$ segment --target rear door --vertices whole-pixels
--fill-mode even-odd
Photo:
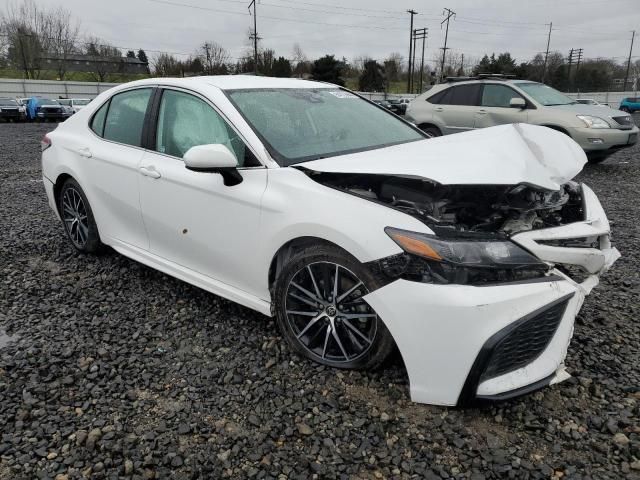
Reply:
[[[444,134],[455,133],[470,130],[474,128],[476,112],[478,108],[481,86],[480,84],[466,84],[454,86],[445,91],[444,95],[438,99],[438,103],[434,108],[434,116],[439,116],[444,126]]]
[[[492,84],[488,83],[483,85],[480,105],[477,111],[475,127],[480,128],[512,123],[526,123],[528,120],[528,109],[513,108],[509,106],[512,98],[518,98],[523,99],[526,103],[526,99],[512,88],[503,84]]]
[[[148,249],[148,238],[143,224],[139,200],[139,165],[144,152],[142,145],[142,132],[146,114],[154,88],[145,87],[128,90],[115,95],[96,111],[89,125],[95,135],[85,135],[72,147],[73,151],[87,167],[84,171],[83,182],[89,182],[84,191],[92,192],[91,205],[98,220],[101,236],[107,236],[135,247]]]

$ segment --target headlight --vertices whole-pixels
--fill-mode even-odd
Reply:
[[[397,261],[393,266],[399,276],[412,280],[436,283],[481,284],[514,281],[544,276],[549,269],[548,265],[514,243],[508,240],[495,239],[441,238],[430,235],[387,227],[385,231],[411,258],[406,259],[406,265],[401,265],[405,270],[399,271]]]
[[[584,122],[587,127],[597,129],[604,129],[611,128],[609,124],[603,119],[599,117],[587,115],[577,115],[577,117]]]

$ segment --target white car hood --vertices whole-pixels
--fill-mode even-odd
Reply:
[[[526,124],[509,124],[442,137],[306,162],[299,167],[321,172],[396,175],[425,178],[444,185],[473,185],[482,184],[505,185],[527,184],[549,190],[557,190],[564,183],[572,179],[582,168],[588,159],[578,144],[565,134],[543,127]]]

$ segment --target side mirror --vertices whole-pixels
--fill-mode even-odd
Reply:
[[[214,173],[219,173],[223,177],[225,186],[231,186],[236,185],[242,182],[242,177],[237,169],[238,163],[233,153],[224,144],[206,144],[192,147],[182,156],[187,169],[197,172]]]
[[[513,108],[517,108],[522,109],[526,108],[526,103],[524,99],[519,97],[515,97],[510,99],[510,107]]]

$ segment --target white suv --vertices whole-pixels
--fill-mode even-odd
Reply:
[[[581,104],[547,85],[526,80],[513,80],[500,76],[450,78],[447,83],[437,85],[412,101],[407,109],[406,118],[431,135],[436,136],[509,123],[529,123],[549,127],[567,134],[579,144],[587,154],[590,162],[601,162],[616,150],[634,145],[638,139],[638,130],[629,114],[606,107]]]

